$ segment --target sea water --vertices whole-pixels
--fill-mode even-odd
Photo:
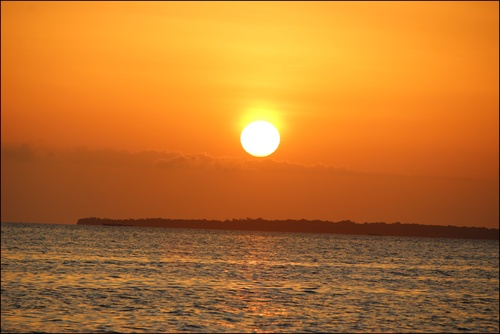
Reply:
[[[499,332],[499,241],[476,240],[252,232],[124,227],[1,223],[1,332]]]

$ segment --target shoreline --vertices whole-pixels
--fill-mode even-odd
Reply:
[[[348,220],[337,222],[314,220],[266,220],[261,218],[255,219],[210,220],[202,219],[171,219],[157,218],[135,219],[114,219],[91,217],[89,218],[82,218],[77,221],[77,225],[111,226],[122,227],[144,227],[167,228],[202,229],[215,230],[230,230],[276,232],[309,233],[366,235],[383,237],[388,236],[417,237],[444,238],[471,239],[499,240],[499,229],[476,227],[463,227],[455,226],[391,223],[380,222],[359,224]]]

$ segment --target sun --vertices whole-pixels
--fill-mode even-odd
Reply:
[[[273,153],[278,148],[280,141],[280,135],[277,129],[270,122],[260,120],[259,121],[255,121],[247,125],[243,130],[240,137],[241,144],[246,152],[255,157],[265,157]]]

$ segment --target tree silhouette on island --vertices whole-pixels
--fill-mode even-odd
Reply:
[[[445,226],[439,225],[403,224],[399,222],[388,224],[384,222],[365,223],[360,224],[347,220],[336,222],[317,220],[267,220],[260,218],[254,219],[248,218],[244,219],[220,220],[192,219],[169,219],[157,218],[135,219],[114,219],[91,217],[77,220],[78,225],[118,226],[133,227],[179,228],[196,229],[254,231],[277,232],[312,233],[343,234],[359,235],[390,236],[445,238],[476,239],[499,240],[499,229],[476,227],[461,227],[449,225]]]

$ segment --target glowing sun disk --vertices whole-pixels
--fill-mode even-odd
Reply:
[[[242,132],[240,138],[241,143],[245,151],[251,155],[257,157],[264,157],[270,155],[278,148],[280,141],[280,135],[278,131],[271,123],[259,120],[261,121],[255,121],[247,125]]]

